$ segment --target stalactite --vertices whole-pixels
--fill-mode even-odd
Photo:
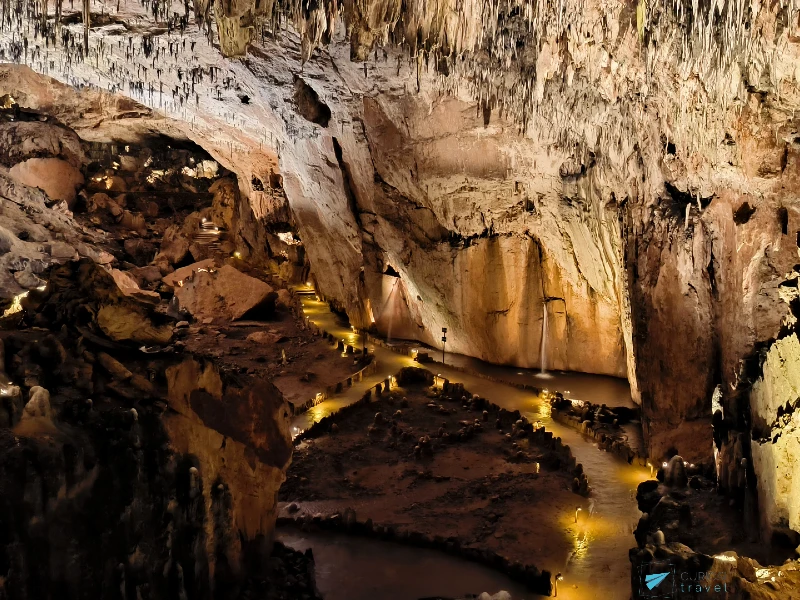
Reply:
[[[83,42],[84,54],[88,56],[89,46],[89,38],[90,22],[91,18],[90,11],[91,0],[83,0],[83,20],[84,38]]]

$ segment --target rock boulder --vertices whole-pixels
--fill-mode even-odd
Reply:
[[[62,159],[56,158],[33,158],[12,166],[8,175],[20,183],[41,189],[53,200],[64,200],[71,208],[76,198],[76,188],[84,183],[84,177],[78,169]]]
[[[185,280],[183,285],[175,288],[175,296],[182,307],[189,311],[195,318],[217,318],[225,320],[235,320],[256,309],[273,310],[277,295],[269,285],[257,279],[244,274],[228,264],[216,270],[197,270],[190,280]]]

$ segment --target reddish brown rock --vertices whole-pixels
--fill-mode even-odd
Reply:
[[[246,339],[248,342],[252,342],[256,344],[264,344],[264,345],[277,343],[281,336],[276,333],[269,331],[260,331],[249,334]]]
[[[269,309],[273,307],[277,295],[268,284],[242,273],[228,264],[216,270],[197,270],[189,280],[184,281],[183,285],[175,288],[175,295],[181,306],[187,310],[196,318],[217,318],[232,320],[241,318],[250,311],[257,308]]]
[[[12,166],[8,175],[20,183],[41,189],[53,200],[65,200],[70,207],[74,204],[76,197],[76,188],[84,183],[83,174],[74,166],[59,158],[32,158]]]
[[[148,303],[157,304],[160,302],[161,298],[158,293],[146,290],[142,290],[139,286],[135,278],[129,273],[115,269],[111,269],[111,274],[121,291],[126,295]]]

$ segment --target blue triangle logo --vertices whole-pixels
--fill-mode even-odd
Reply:
[[[663,582],[671,573],[669,572],[665,572],[663,573],[649,574],[645,576],[645,580],[646,586],[649,590],[652,590]]]

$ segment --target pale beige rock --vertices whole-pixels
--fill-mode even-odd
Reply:
[[[41,279],[28,270],[18,271],[13,274],[15,280],[22,288],[30,290],[45,285],[45,281]]]
[[[120,290],[126,295],[151,304],[158,304],[161,299],[160,295],[156,292],[141,289],[137,281],[130,273],[116,269],[111,269],[110,272]]]
[[[190,280],[185,280],[183,285],[175,287],[174,293],[182,308],[186,309],[196,318],[218,318],[226,320],[234,320],[242,317],[249,311],[259,306],[274,304],[276,295],[270,286],[259,280],[244,274],[229,265],[225,265],[212,272],[202,270],[194,272]]]
[[[767,540],[773,528],[787,526],[796,531],[800,530],[800,479],[797,475],[797,466],[800,462],[800,411],[796,408],[789,413],[786,424],[779,426],[777,430],[769,429],[778,419],[778,409],[785,406],[794,407],[800,395],[800,340],[796,333],[775,342],[767,354],[762,376],[753,386],[750,398],[750,405],[755,425],[771,437],[751,443],[753,467],[758,478],[758,500],[761,517],[762,533]]]
[[[50,394],[48,390],[39,386],[34,386],[30,388],[29,396],[29,400],[25,406],[22,416],[22,420],[38,418],[52,419],[52,414],[50,400]]]
[[[13,178],[20,183],[42,189],[52,200],[64,200],[71,208],[76,198],[76,188],[84,184],[84,178],[80,171],[65,160],[57,158],[32,158],[15,165],[9,170],[9,176]]]
[[[80,243],[75,246],[80,256],[88,258],[94,261],[95,263],[103,265],[109,265],[117,259],[113,255],[105,251],[88,245],[84,243]]]
[[[54,158],[60,159],[74,167],[80,167],[85,161],[81,140],[75,132],[68,128],[49,119],[45,121],[3,121],[0,125],[0,161],[10,168],[29,159]]]

